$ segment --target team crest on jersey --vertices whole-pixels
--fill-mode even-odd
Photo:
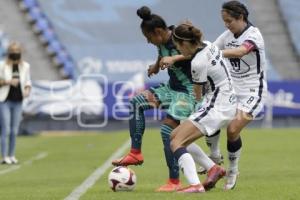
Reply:
[[[231,73],[236,74],[244,74],[250,71],[250,65],[245,62],[244,60],[237,58],[230,58],[229,60],[232,67],[231,70],[230,68]],[[241,67],[241,64],[243,64],[243,67]]]

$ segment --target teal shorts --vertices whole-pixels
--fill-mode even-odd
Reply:
[[[151,87],[150,90],[156,97],[159,102],[160,102],[160,106],[159,108],[166,110],[167,113],[177,120],[183,120],[190,116],[194,111],[195,101],[195,99],[193,95],[181,92],[176,91],[170,88],[169,84],[161,84],[157,87]]]

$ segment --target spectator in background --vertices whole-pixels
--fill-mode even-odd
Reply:
[[[12,42],[8,47],[6,60],[0,62],[0,108],[1,130],[1,144],[2,164],[14,164],[19,163],[15,156],[15,152],[16,136],[18,132],[22,114],[22,103],[23,99],[29,96],[31,88],[30,71],[30,65],[26,62],[22,60],[22,52],[21,45],[16,42]],[[8,153],[7,150],[7,136],[9,136]]]

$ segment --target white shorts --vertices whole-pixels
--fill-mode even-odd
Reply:
[[[264,95],[260,97],[256,95],[253,96],[253,94],[243,94],[241,95],[237,95],[238,109],[246,113],[250,114],[254,118],[262,111],[263,111],[265,100],[265,95]]]
[[[196,112],[189,117],[189,119],[204,135],[209,136],[213,134],[218,130],[224,126],[228,125],[229,122],[235,118],[237,106],[236,97],[234,93],[226,92],[214,92],[214,94],[206,99],[206,103]]]

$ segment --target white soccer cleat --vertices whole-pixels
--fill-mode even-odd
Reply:
[[[17,164],[18,162],[18,160],[13,156],[8,158],[10,159],[10,160],[12,164]]]
[[[227,175],[226,173],[225,181],[226,180],[224,187],[224,190],[230,190],[234,189],[234,188],[236,184],[237,179],[239,175],[239,174],[240,173],[236,172],[229,171]]]

